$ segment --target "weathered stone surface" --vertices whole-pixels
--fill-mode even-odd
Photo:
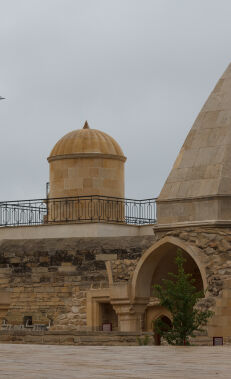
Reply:
[[[108,277],[105,261],[115,258],[118,265],[115,277],[116,281],[117,273],[122,281],[128,281],[134,268],[134,264],[142,254],[155,240],[155,236],[143,236],[145,237],[104,238],[85,238],[26,240],[7,240],[1,241],[0,246],[0,289],[7,288],[11,293],[11,300],[9,308],[5,312],[5,317],[11,325],[23,324],[23,316],[32,316],[34,324],[47,324],[51,321],[55,329],[72,328],[84,330],[86,326],[86,291],[91,288],[104,288],[109,286]]]
[[[204,262],[207,274],[207,278],[209,285],[207,290],[216,296],[218,296],[223,287],[223,283],[227,278],[230,273],[231,256],[230,247],[231,230],[228,228],[208,228],[196,227],[194,228],[190,227],[184,229],[183,233],[181,228],[167,232],[166,235],[173,236],[188,242],[190,241],[190,245],[195,246],[201,249],[201,256]]]
[[[109,261],[116,260],[117,258],[117,254],[97,254],[96,256],[96,260]]]

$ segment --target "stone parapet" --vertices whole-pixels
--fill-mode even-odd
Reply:
[[[1,227],[0,230],[0,241],[5,239],[16,240],[40,239],[55,238],[76,238],[109,237],[120,237],[153,236],[153,225],[145,225],[141,226],[122,224],[115,223],[91,222],[90,223],[56,224],[29,226]]]
[[[153,346],[153,333],[121,332],[82,332],[66,330],[60,331],[43,331],[39,332],[23,331],[0,331],[0,342],[20,344],[20,343],[31,344],[61,345],[100,346],[138,346],[138,338],[144,339],[145,336],[148,336],[149,344]]]

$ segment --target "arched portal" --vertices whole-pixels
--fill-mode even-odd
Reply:
[[[169,273],[177,274],[177,266],[175,260],[177,255],[178,247],[174,245],[166,246],[166,251],[162,253],[162,254],[153,272],[151,283],[150,292],[150,296],[154,295],[153,294],[153,286],[157,284],[162,284],[162,279],[169,279]],[[203,290],[203,283],[200,271],[196,263],[192,257],[188,253],[183,250],[181,250],[183,258],[185,259],[184,268],[185,272],[190,273],[195,280],[194,285],[199,290]]]
[[[176,273],[177,268],[176,266],[175,259],[178,249],[182,250],[183,255],[186,260],[184,267],[187,273],[191,273],[195,281],[195,285],[198,290],[205,290],[207,287],[207,282],[205,270],[203,262],[203,254],[201,250],[174,237],[164,237],[148,249],[140,259],[134,272],[131,285],[131,299],[133,304],[142,304],[143,308],[145,311],[142,317],[142,329],[148,331],[152,331],[152,323],[156,318],[159,313],[171,318],[171,315],[166,313],[167,309],[161,309],[158,299],[154,295],[154,291],[153,286],[156,284],[161,284],[162,280],[168,278],[168,273],[171,272]]]
[[[191,273],[196,280],[195,284],[198,289],[207,289],[207,284],[206,275],[203,263],[202,255],[200,249],[183,242],[177,238],[173,237],[165,237],[153,245],[145,252],[138,263],[133,275],[131,288],[132,298],[132,302],[140,302],[144,303],[144,301],[149,302],[150,296],[152,296],[152,288],[154,284],[160,284],[162,279],[168,278],[168,272],[176,272],[175,258],[178,249],[181,249],[185,258],[186,258],[185,271]]]
[[[151,304],[151,302],[150,302],[147,307],[145,311],[144,318],[144,330],[149,332],[153,332],[154,328],[154,321],[161,317],[167,317],[170,321],[171,319],[171,313],[162,306],[157,304]]]
[[[160,316],[156,318],[153,322],[157,320],[157,319],[161,319],[161,320],[163,323],[163,329],[165,329],[165,331],[171,327],[172,323],[170,318],[168,316],[164,315],[160,315]],[[157,345],[161,345],[161,338],[159,334],[154,330],[154,344]]]

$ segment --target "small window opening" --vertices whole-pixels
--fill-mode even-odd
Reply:
[[[2,325],[7,325],[7,323],[8,323],[6,318],[3,318],[2,323]]]
[[[24,316],[23,323],[24,327],[28,327],[32,326],[32,316]]]

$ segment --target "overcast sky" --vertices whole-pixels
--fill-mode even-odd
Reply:
[[[43,198],[45,194],[45,184],[49,179],[48,163],[46,159],[57,140],[71,130],[81,128],[86,118],[91,127],[107,132],[118,141],[127,157],[126,170],[126,196],[133,198],[153,197],[158,195],[185,138],[203,104],[219,78],[231,60],[231,0],[15,0],[0,0],[0,95],[7,98],[0,102],[0,200]]]

